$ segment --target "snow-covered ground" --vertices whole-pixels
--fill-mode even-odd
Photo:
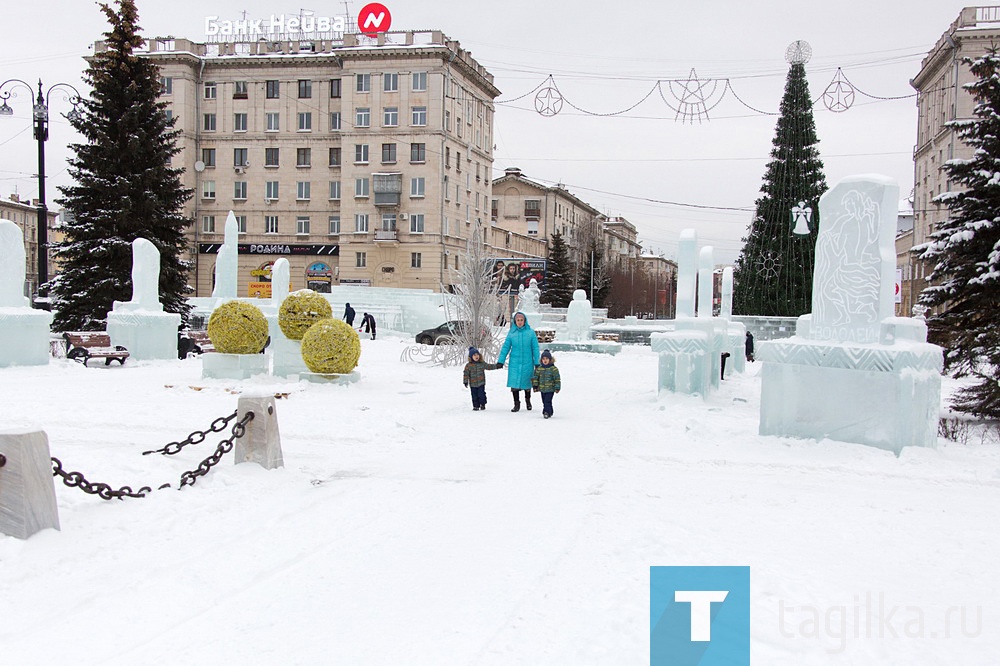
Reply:
[[[227,459],[193,487],[159,491],[146,498],[107,502],[60,484],[56,488],[62,531],[46,530],[24,541],[0,535],[0,664],[649,664],[649,566],[654,565],[749,565],[752,573],[752,651],[754,664],[994,664],[1000,651],[1000,533],[1000,445],[978,441],[891,453],[856,445],[757,436],[760,363],[729,381],[709,400],[656,393],[656,361],[649,347],[628,347],[618,356],[558,353],[563,382],[552,420],[543,420],[540,409],[512,414],[504,371],[488,372],[489,409],[473,413],[460,370],[400,362],[409,339],[362,341],[361,382],[346,387],[269,379],[240,382],[200,379],[200,360],[89,367],[60,359],[43,368],[0,369],[4,429],[39,426],[65,467],[116,487],[174,483],[214,449],[220,434],[173,457],[141,456],[235,411],[240,390],[290,393],[276,404],[286,467],[271,471]]]

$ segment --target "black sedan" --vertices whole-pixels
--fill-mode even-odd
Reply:
[[[461,320],[453,320],[444,323],[436,327],[424,330],[419,333],[414,337],[417,343],[430,345],[447,344],[453,344],[456,338],[461,336],[463,331],[468,329],[470,322]]]

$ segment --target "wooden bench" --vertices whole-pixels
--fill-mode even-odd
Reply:
[[[539,343],[545,343],[554,341],[555,334],[555,330],[540,329],[536,329],[535,332]]]
[[[594,339],[601,341],[620,342],[620,334],[618,333],[604,332],[594,333]]]
[[[187,358],[189,354],[196,354],[217,352],[209,337],[207,331],[203,330],[188,330],[180,333],[178,343],[178,356],[182,359]]]
[[[86,366],[91,358],[105,358],[105,365],[110,365],[111,361],[117,360],[122,366],[130,354],[124,346],[113,346],[109,334],[102,332],[66,332],[62,334],[66,342],[67,358],[81,362]]]

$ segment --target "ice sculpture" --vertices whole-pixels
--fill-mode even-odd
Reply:
[[[215,283],[212,294],[213,298],[226,300],[237,298],[238,258],[238,224],[234,212],[229,210],[225,225],[223,244],[218,253],[215,268]]]
[[[272,371],[274,375],[288,377],[295,375],[301,376],[309,372],[302,357],[301,348],[301,340],[292,340],[287,338],[281,330],[278,321],[278,310],[290,291],[290,266],[286,258],[277,259],[271,269],[272,287],[272,297],[273,313],[270,309],[267,313],[271,343],[269,349],[272,355],[273,365]]]
[[[178,332],[181,322],[180,314],[164,312],[159,296],[160,252],[152,242],[143,238],[136,238],[132,243],[133,252],[132,279],[132,298],[129,302],[114,301],[112,310],[107,317],[107,330],[114,345],[120,345],[128,349],[132,357],[139,360],[161,360],[176,359],[178,352]]]
[[[590,339],[590,328],[593,322],[591,302],[587,299],[586,292],[580,288],[573,292],[573,296],[567,311],[567,340],[572,341],[582,341]]]
[[[532,278],[527,289],[522,284],[519,288],[519,296],[517,310],[523,312],[526,316],[529,325],[535,330],[539,328],[542,322],[542,316],[540,312],[540,291],[536,279]]]
[[[904,445],[931,446],[936,444],[943,358],[941,347],[926,343],[926,325],[922,320],[894,317],[895,239],[898,186],[890,178],[873,174],[846,178],[821,197],[812,300],[813,312],[799,318],[795,337],[758,344],[756,358],[763,361],[760,434],[833,439],[870,445],[899,453]]]
[[[732,322],[732,311],[734,272],[732,267],[725,267],[722,272],[720,317],[725,327],[724,351],[730,353],[725,366],[725,377],[735,372],[741,373],[745,371],[746,362],[745,347],[746,326],[739,322]]]
[[[15,223],[0,218],[0,341],[0,367],[46,365],[50,359],[49,344],[49,331],[53,316],[49,311],[32,309],[28,298],[22,295],[25,287],[26,259],[22,230]]]

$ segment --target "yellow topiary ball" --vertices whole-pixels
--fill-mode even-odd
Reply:
[[[210,317],[208,325],[208,335],[214,347],[220,353],[243,354],[255,354],[264,349],[268,338],[268,324],[261,310],[257,306],[233,300],[222,304],[214,310]]]
[[[301,351],[304,362],[311,372],[325,374],[346,374],[352,372],[357,365],[361,352],[360,340],[357,333],[351,326],[340,320],[324,319],[311,326],[302,338]]]
[[[289,294],[282,303],[279,309],[278,322],[282,331],[287,338],[294,340],[301,340],[308,329],[318,321],[332,318],[332,309],[328,301],[314,290],[304,289]]]

